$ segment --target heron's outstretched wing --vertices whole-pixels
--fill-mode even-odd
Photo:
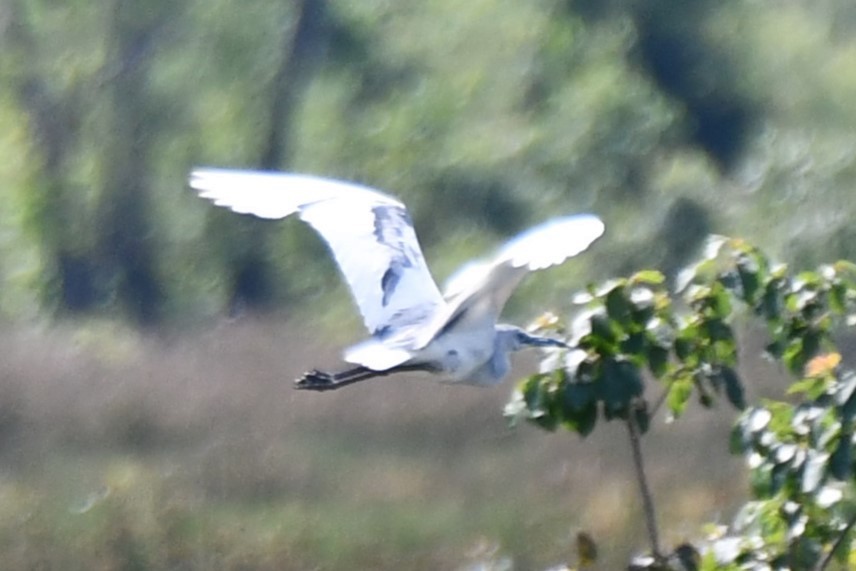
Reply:
[[[329,246],[349,286],[367,327],[372,334],[381,336],[396,328],[397,323],[408,321],[414,314],[429,315],[445,303],[426,265],[410,218],[404,205],[394,198],[364,186],[311,176],[279,173],[214,169],[196,169],[191,173],[190,184],[203,197],[239,213],[252,214],[261,218],[278,219],[296,213],[322,236]]]
[[[518,235],[502,246],[493,258],[467,264],[447,280],[444,291],[448,305],[444,312],[436,317],[431,328],[420,341],[419,345],[426,344],[438,333],[467,314],[497,319],[509,297],[528,272],[547,268],[558,264],[586,250],[606,230],[603,222],[596,216],[585,214],[553,219]]]

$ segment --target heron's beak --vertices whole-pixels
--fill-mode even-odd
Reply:
[[[570,349],[570,346],[562,340],[548,337],[538,336],[522,333],[520,337],[521,344],[536,347],[552,347]]]

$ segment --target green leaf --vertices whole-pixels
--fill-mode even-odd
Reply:
[[[807,452],[807,457],[802,469],[801,490],[804,493],[813,493],[817,491],[823,482],[827,464],[829,460],[829,454],[810,449]]]
[[[545,375],[533,375],[524,381],[520,389],[526,408],[526,418],[541,428],[550,431],[554,431],[558,424],[558,419],[551,409],[551,401],[549,376]]]
[[[716,316],[722,321],[730,316],[732,310],[731,297],[728,291],[723,286],[718,286],[712,289],[710,297],[710,307]]]
[[[841,406],[841,411],[842,419],[846,422],[848,422],[856,416],[856,391],[853,390],[856,388],[856,374],[852,371],[848,371],[843,375],[842,375],[840,392],[842,396],[849,391],[849,395]]]
[[[752,434],[757,434],[768,427],[774,418],[774,414],[766,408],[757,407],[750,410],[744,418],[746,429]]]
[[[593,336],[597,342],[597,346],[610,346],[615,344],[617,340],[616,334],[611,323],[609,318],[605,314],[598,313],[590,316],[591,330],[589,337]]]
[[[730,367],[726,366],[719,369],[719,374],[725,385],[725,392],[727,400],[736,408],[743,411],[746,407],[744,388],[742,382],[734,369]]]
[[[710,349],[712,353],[711,364],[734,367],[737,365],[738,353],[736,342],[733,340],[721,340],[713,343]]]
[[[596,401],[592,401],[586,406],[580,410],[572,411],[566,411],[563,415],[562,424],[566,429],[577,433],[584,437],[591,433],[596,426],[598,409]]]
[[[706,408],[711,408],[715,402],[714,398],[707,389],[702,381],[703,377],[700,375],[693,376],[693,383],[698,393],[699,404]]]
[[[828,379],[812,377],[808,378],[802,379],[791,384],[787,390],[787,394],[805,394],[807,398],[813,400],[817,399],[826,392],[828,385]]]
[[[706,240],[704,247],[703,256],[706,260],[713,260],[719,257],[720,252],[724,245],[726,245],[730,240],[728,237],[720,235],[710,235]]]
[[[746,415],[739,422],[732,427],[729,437],[729,452],[734,455],[742,454],[748,451],[751,445],[751,437],[749,436],[749,432],[746,428]]]
[[[663,273],[655,270],[643,270],[632,275],[629,282],[635,284],[658,285],[665,283],[665,277]]]
[[[780,320],[783,306],[782,297],[782,291],[783,281],[778,279],[771,279],[764,287],[763,294],[756,310],[760,315],[764,316],[767,320],[774,321]]]
[[[601,382],[601,396],[605,405],[605,413],[609,414],[625,411],[630,401],[635,397],[641,395],[643,388],[643,384],[640,372],[630,361],[610,359],[605,362]]]
[[[844,284],[837,282],[832,285],[829,291],[828,303],[830,308],[838,315],[844,315],[847,311],[847,288]]]
[[[654,377],[660,379],[664,377],[668,371],[669,367],[669,353],[667,349],[655,344],[648,344],[646,348],[646,352],[648,367]]]
[[[630,355],[640,355],[644,353],[647,346],[645,331],[639,331],[629,335],[619,344],[621,352]]]
[[[786,346],[784,342],[780,340],[777,340],[772,342],[765,346],[764,352],[771,358],[775,360],[782,358],[784,353],[786,349]]]
[[[810,358],[803,350],[803,340],[798,338],[791,342],[784,351],[782,355],[782,359],[785,365],[791,373],[798,376],[802,375],[806,364]]]
[[[643,287],[638,287],[631,290],[629,299],[630,307],[630,317],[632,321],[638,328],[642,329],[647,328],[650,320],[655,316],[657,299],[655,295],[650,289]]]
[[[790,466],[786,463],[773,466],[770,472],[770,477],[769,482],[771,495],[778,493],[786,484],[791,474]]]
[[[667,404],[670,410],[675,417],[679,417],[683,413],[692,394],[693,384],[691,377],[683,377],[677,379],[670,384],[667,399]]]
[[[629,320],[630,310],[631,306],[629,300],[627,299],[625,286],[621,285],[614,288],[606,295],[605,302],[606,311],[609,318],[614,321],[621,324],[626,324]]]
[[[764,268],[764,264],[759,263],[758,255],[753,256],[746,253],[743,253],[738,256],[736,267],[741,286],[743,301],[750,306],[754,306],[758,297],[761,292],[761,284],[766,278]]]
[[[851,445],[852,433],[849,431],[842,431],[839,438],[835,449],[830,458],[829,465],[830,475],[836,479],[842,481],[848,481],[851,477],[853,473],[852,458],[852,443]]]
[[[698,348],[702,340],[699,331],[698,324],[692,323],[686,325],[679,332],[674,342],[674,347],[675,353],[679,360],[691,366],[696,366],[699,361]]]
[[[567,416],[570,413],[578,412],[585,409],[592,403],[596,401],[596,389],[593,382],[566,382],[562,388],[561,402],[563,414]]]
[[[606,296],[611,292],[617,289],[623,289],[627,282],[625,279],[612,279],[603,283],[593,291],[594,296],[598,298],[602,298]]]
[[[716,341],[724,340],[733,342],[734,336],[732,329],[725,321],[725,320],[719,317],[713,317],[709,318],[705,318],[700,324],[700,328],[705,335],[710,339]]]
[[[795,276],[794,283],[794,289],[802,289],[806,286],[816,287],[822,284],[823,280],[822,276],[818,272],[812,271],[802,271]]]

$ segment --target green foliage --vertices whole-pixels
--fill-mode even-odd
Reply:
[[[661,402],[665,402],[673,418],[680,416],[694,395],[707,408],[722,397],[742,411],[732,433],[731,451],[747,457],[753,499],[741,509],[730,529],[721,529],[704,546],[705,557],[693,569],[817,569],[834,559],[844,565],[855,560],[853,527],[856,522],[856,441],[853,434],[856,415],[856,373],[843,365],[832,335],[842,326],[856,322],[856,265],[843,261],[794,275],[786,266],[772,264],[760,250],[742,240],[711,236],[701,259],[680,273],[674,297],[667,289],[662,274],[650,270],[590,288],[576,299],[585,306],[567,332],[569,349],[552,350],[542,358],[541,372],[521,382],[505,411],[514,421],[522,417],[551,432],[561,427],[584,436],[592,432],[598,418],[627,420],[631,413],[643,433]],[[734,324],[738,309],[743,316],[754,316],[765,323],[770,340],[766,348],[769,357],[782,363],[795,379],[787,391],[792,401],[766,400],[748,407],[738,367],[738,346]],[[673,569],[673,560],[655,551],[654,557],[633,564],[633,569]],[[652,403],[646,393],[647,385],[660,385],[662,394]],[[559,333],[565,333],[557,320],[543,321]]]
[[[745,406],[742,383],[736,373],[737,349],[734,332],[728,320],[731,308],[728,292],[718,281],[707,287],[699,285],[687,289],[684,299],[692,311],[688,316],[679,314],[667,290],[664,275],[650,270],[637,273],[629,278],[610,281],[598,287],[592,286],[575,300],[586,307],[571,326],[571,351],[555,350],[543,361],[542,372],[526,379],[505,412],[513,418],[522,417],[534,420],[543,427],[552,428],[563,425],[584,435],[592,430],[598,417],[608,420],[625,419],[633,413],[644,432],[649,424],[649,406],[644,397],[645,379],[653,379],[664,387],[663,397],[675,417],[680,415],[694,394],[704,406],[711,406],[721,394],[737,409]]]

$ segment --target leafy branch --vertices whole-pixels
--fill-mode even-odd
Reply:
[[[742,240],[711,236],[701,260],[681,272],[672,294],[662,273],[649,270],[589,288],[574,300],[584,308],[568,328],[556,318],[539,324],[566,335],[569,348],[545,351],[539,373],[521,381],[505,411],[513,422],[523,418],[550,432],[561,428],[587,436],[600,421],[626,421],[648,529],[651,556],[633,563],[631,569],[825,569],[834,558],[842,564],[856,562],[851,554],[854,532],[854,416],[856,412],[856,373],[844,367],[833,338],[836,328],[856,322],[856,266],[846,261],[793,275],[785,265],[773,263],[758,249]],[[693,397],[706,408],[723,398],[742,412],[731,437],[731,452],[746,455],[754,497],[738,514],[733,525],[696,547],[685,545],[664,556],[659,543],[653,505],[644,470],[639,439],[647,432],[651,419],[664,402],[672,419],[679,418]],[[759,319],[766,327],[769,340],[765,349],[769,357],[782,363],[795,380],[788,390],[789,401],[767,401],[747,406],[743,381],[738,372],[738,346],[735,318],[738,314]],[[646,397],[646,387],[658,383],[663,389],[651,406]]]

